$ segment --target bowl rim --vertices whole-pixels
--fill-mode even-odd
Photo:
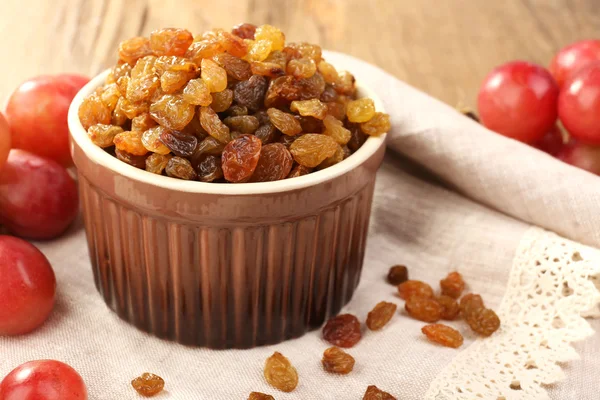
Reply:
[[[215,183],[183,180],[155,174],[131,166],[121,161],[93,143],[81,123],[78,116],[78,110],[82,101],[96,89],[104,83],[110,71],[108,68],[88,82],[75,96],[69,108],[68,115],[68,125],[71,138],[87,157],[92,162],[135,181],[149,185],[181,192],[204,194],[235,195],[247,195],[286,192],[317,185],[334,179],[358,167],[374,155],[384,144],[388,133],[378,136],[369,136],[361,148],[346,159],[330,167],[298,177],[276,181],[251,183]],[[362,85],[357,80],[356,85],[359,93],[374,100],[376,111],[385,112],[382,102],[372,89]]]

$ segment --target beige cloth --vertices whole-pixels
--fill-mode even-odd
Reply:
[[[355,313],[362,321],[377,302],[384,300],[404,305],[384,279],[390,265],[401,263],[409,265],[411,277],[434,284],[452,269],[464,274],[470,290],[481,293],[489,307],[498,308],[503,301],[517,251],[532,223],[588,244],[600,245],[600,234],[593,229],[598,220],[595,212],[598,201],[594,195],[600,181],[594,176],[567,166],[529,147],[493,134],[442,104],[368,64],[344,55],[327,53],[328,60],[353,72],[359,80],[379,93],[393,122],[388,154],[378,177],[368,247],[361,284],[345,311]],[[125,323],[108,310],[95,290],[82,229],[79,224],[66,236],[56,241],[40,244],[55,268],[59,286],[58,304],[49,322],[41,329],[24,337],[0,339],[0,376],[22,362],[38,358],[56,358],[70,363],[82,374],[88,386],[91,399],[137,399],[128,383],[132,378],[146,370],[165,377],[168,392],[155,398],[215,400],[245,399],[252,390],[273,394],[277,400],[306,399],[359,399],[369,384],[374,384],[401,399],[418,400],[425,398],[432,382],[450,366],[458,353],[467,351],[476,339],[461,322],[451,323],[466,334],[464,346],[459,350],[443,348],[426,342],[419,331],[423,323],[410,319],[401,311],[382,332],[366,332],[362,341],[349,351],[357,360],[355,371],[347,376],[333,376],[324,372],[319,364],[322,351],[328,347],[317,331],[279,345],[240,351],[215,351],[185,347],[148,336]],[[551,399],[597,399],[600,358],[594,351],[600,343],[596,338],[576,345],[584,359],[565,364],[566,380],[549,388]],[[295,392],[286,394],[269,387],[261,376],[264,359],[276,350],[285,354],[299,370],[300,384]],[[455,191],[441,185],[406,159],[407,157],[433,172]]]

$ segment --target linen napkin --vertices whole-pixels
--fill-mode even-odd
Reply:
[[[388,154],[378,175],[363,275],[358,290],[344,311],[357,315],[362,321],[375,304],[382,300],[393,302],[403,311],[403,303],[396,295],[396,289],[384,281],[389,266],[400,263],[409,266],[410,277],[435,284],[453,269],[462,273],[470,291],[482,294],[487,306],[499,311],[503,327],[490,338],[479,339],[460,321],[449,323],[465,334],[465,342],[459,350],[436,346],[425,339],[420,330],[424,323],[409,318],[401,310],[381,332],[366,331],[359,345],[347,351],[357,359],[354,371],[345,377],[325,373],[319,360],[328,346],[318,330],[284,343],[254,349],[219,351],[187,347],[152,337],[122,321],[108,309],[94,287],[82,224],[78,222],[67,235],[55,241],[37,244],[53,264],[58,280],[58,302],[51,319],[39,330],[23,337],[0,338],[0,377],[24,361],[49,357],[67,362],[82,374],[92,399],[138,399],[129,382],[143,372],[154,372],[166,380],[166,390],[155,399],[215,400],[246,399],[251,391],[267,392],[277,399],[361,399],[368,385],[375,385],[401,399],[597,399],[600,362],[598,336],[589,338],[600,324],[584,320],[580,315],[594,315],[600,297],[592,278],[600,273],[600,253],[591,246],[599,245],[597,206],[598,177],[566,165],[534,149],[495,134],[372,65],[339,53],[325,52],[325,57],[339,68],[351,71],[357,79],[377,92],[392,120]],[[291,393],[280,392],[266,384],[262,372],[264,362],[276,350],[286,355],[299,372],[299,386]]]

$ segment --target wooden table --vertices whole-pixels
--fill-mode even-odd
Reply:
[[[0,64],[0,100],[5,100],[19,82],[34,75],[69,71],[93,75],[115,62],[117,44],[120,40],[167,26],[185,27],[196,33],[212,27],[229,27],[239,22],[268,23],[281,27],[290,41],[307,41],[321,44],[325,48],[348,53],[378,65],[413,85],[453,105],[460,102],[474,106],[478,87],[485,74],[496,65],[512,59],[524,59],[547,65],[555,51],[569,42],[585,38],[600,38],[600,8],[597,0],[294,0],[8,0],[0,0],[0,46],[4,55]]]

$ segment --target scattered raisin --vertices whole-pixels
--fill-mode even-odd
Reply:
[[[191,164],[189,160],[181,157],[174,157],[169,160],[165,169],[167,175],[173,177],[186,180],[194,180],[197,176],[197,175]]]
[[[460,312],[460,308],[459,305],[455,299],[446,295],[442,295],[436,298],[437,302],[443,307],[442,316],[441,314],[442,319],[447,320],[455,320],[458,316]]]
[[[301,136],[290,145],[290,150],[296,162],[307,167],[312,168],[316,167],[327,158],[334,154],[338,146],[336,142],[331,137],[320,134],[307,134]]]
[[[396,286],[408,280],[408,270],[406,266],[402,265],[397,265],[390,267],[387,277],[387,281],[391,284]]]
[[[449,296],[457,300],[461,295],[465,287],[465,284],[461,274],[457,272],[452,272],[447,275],[447,277],[440,281],[440,285],[442,294]]]
[[[411,295],[405,302],[405,309],[412,318],[427,322],[436,322],[440,320],[442,316],[443,308],[434,298],[415,295]]]
[[[462,297],[459,304],[460,310],[465,318],[471,311],[476,309],[485,308],[484,303],[480,295],[469,293]]]
[[[327,341],[335,346],[346,348],[352,347],[357,344],[361,337],[360,323],[356,316],[349,314],[342,314],[328,320],[323,329],[323,338]]]
[[[395,397],[388,393],[381,390],[374,385],[369,385],[363,397],[363,400],[397,400]]]
[[[325,350],[323,354],[322,363],[324,369],[328,372],[340,374],[346,374],[350,373],[353,369],[355,363],[355,359],[351,355],[340,349],[336,347],[332,347]]]
[[[408,280],[398,285],[398,290],[400,298],[406,300],[412,296],[416,295],[423,297],[433,297],[434,293],[430,285],[424,282],[416,280]]]
[[[463,343],[463,337],[460,332],[450,327],[443,324],[431,324],[425,326],[421,329],[428,339],[432,341],[447,347],[456,348],[460,347]]]
[[[143,373],[142,375],[134,379],[131,383],[134,389],[141,395],[145,397],[151,397],[163,391],[165,383],[161,377],[151,373]]]
[[[273,396],[266,394],[258,392],[251,392],[248,398],[248,400],[275,400],[275,398]]]
[[[501,323],[499,318],[493,310],[485,308],[473,308],[465,316],[466,321],[473,331],[485,337],[489,336],[499,329]]]
[[[231,182],[243,182],[248,180],[254,172],[257,166],[261,151],[262,143],[258,138],[252,135],[242,135],[240,138],[233,140],[226,145],[222,154],[222,166],[225,179]]]
[[[378,330],[384,327],[391,319],[394,315],[397,309],[397,305],[393,303],[382,301],[377,304],[368,314],[366,322],[367,327],[371,330]]]
[[[290,392],[294,390],[298,384],[298,375],[296,369],[291,364],[289,360],[279,352],[273,352],[275,353],[266,360],[264,368],[264,376],[267,382],[272,386],[284,392]]]
[[[281,180],[288,176],[292,168],[293,162],[292,156],[286,147],[280,143],[271,143],[262,146],[259,159],[255,170],[251,178],[250,182],[263,182]]]

